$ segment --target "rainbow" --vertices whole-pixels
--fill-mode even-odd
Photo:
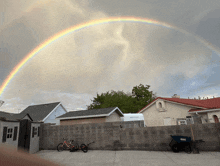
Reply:
[[[160,22],[153,20],[144,18],[132,17],[109,17],[111,18],[106,18],[94,20],[73,26],[62,31],[49,38],[43,42],[35,48],[20,61],[13,69],[7,77],[3,82],[0,88],[0,96],[1,96],[7,86],[16,74],[22,67],[26,63],[33,57],[43,49],[53,42],[62,37],[65,35],[69,34],[78,30],[89,27],[106,23],[119,22],[130,22],[145,23],[162,26],[168,28],[176,29],[181,32],[189,34],[185,31],[170,25],[166,23]],[[206,45],[211,45],[210,43],[204,42],[206,41],[199,39]]]

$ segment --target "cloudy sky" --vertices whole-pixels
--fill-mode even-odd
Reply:
[[[144,0],[63,0],[0,0],[0,83],[1,85],[16,65],[35,48],[47,39],[68,28],[83,23],[102,18],[117,17],[139,17],[165,23],[175,28],[169,28],[157,25],[137,22],[122,22],[108,23],[87,27],[64,36],[53,42],[39,52],[24,65],[11,80],[1,94],[0,99],[5,102],[1,108],[2,111],[13,112],[19,112],[30,105],[61,101],[68,111],[83,109],[88,105],[96,94],[113,90],[122,90],[126,92],[131,92],[133,86],[141,84],[150,85],[153,92],[162,97],[171,97],[174,93],[183,98],[214,97],[219,97],[220,89],[220,79],[219,75],[220,67],[220,0],[214,0]]]

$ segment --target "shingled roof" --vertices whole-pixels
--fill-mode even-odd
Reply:
[[[213,109],[220,108],[220,97],[216,98],[201,100],[189,99],[173,98],[167,98],[159,97],[157,98],[150,103],[139,111],[137,112],[139,113],[156,101],[156,100],[161,99],[172,102],[175,102],[180,104],[184,104],[190,106],[196,107],[200,107],[200,109],[196,108],[198,109],[192,109],[192,111],[199,110],[209,109]]]
[[[39,121],[43,121],[43,119],[49,115],[47,114],[50,114],[54,109],[56,107],[61,103],[59,102],[54,102],[56,103],[51,103],[36,105],[29,106],[24,110],[20,113],[20,117],[21,116],[28,114],[30,115],[30,116],[33,120],[34,121],[38,122]]]
[[[19,120],[25,117],[26,115],[29,116],[30,119],[32,120],[32,119],[29,114],[24,114],[20,115],[22,114],[9,113],[1,111],[0,112],[0,117],[6,118],[8,120]]]
[[[123,114],[119,108],[117,107],[112,107],[108,108],[104,108],[98,109],[86,110],[76,111],[72,111],[58,117],[56,118],[59,119],[71,119],[88,118],[101,117],[105,117],[110,115],[115,111],[121,116],[123,116]]]

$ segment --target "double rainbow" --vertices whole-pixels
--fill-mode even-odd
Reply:
[[[144,23],[157,25],[162,26],[168,28],[176,29],[184,33],[188,33],[180,29],[165,23],[152,20],[144,18],[132,17],[109,17],[111,18],[106,18],[95,20],[91,20],[91,21],[76,25],[72,27],[66,29],[56,34],[43,42],[34,49],[21,60],[13,69],[4,81],[0,88],[0,96],[1,96],[7,86],[16,74],[25,64],[26,63],[39,52],[46,47],[51,43],[64,36],[65,35],[67,35],[81,29],[86,28],[93,26],[102,24],[106,23],[119,22],[131,22]],[[203,40],[200,39],[200,41],[202,41],[207,45],[211,45],[209,44]]]

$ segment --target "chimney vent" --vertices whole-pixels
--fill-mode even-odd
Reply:
[[[171,97],[174,98],[179,98],[181,97],[176,94],[175,94]]]

